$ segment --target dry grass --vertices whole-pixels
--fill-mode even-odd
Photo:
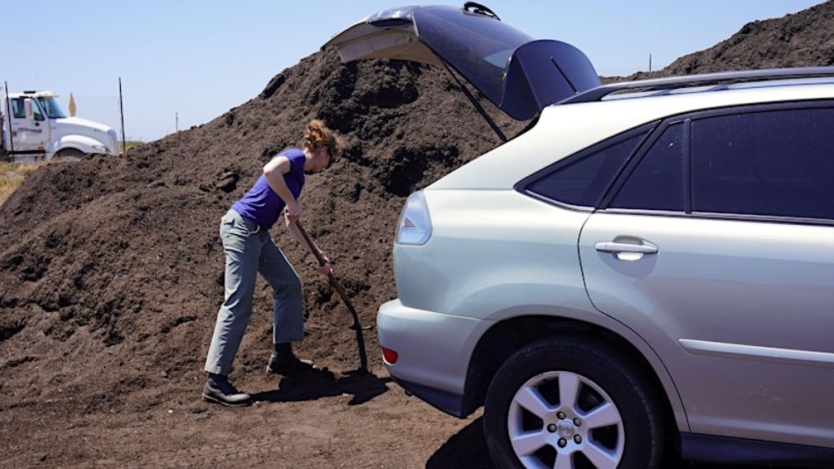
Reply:
[[[124,143],[124,147],[126,147],[127,152],[125,153],[130,154],[131,150],[144,144],[144,141],[138,141],[128,140]],[[117,150],[120,156],[124,156],[123,148],[123,144],[120,140],[118,148]]]
[[[20,185],[23,181],[28,173],[48,163],[42,161],[33,163],[13,163],[0,161],[0,205],[2,205]],[[143,145],[142,141],[128,141],[126,146],[128,150]],[[59,164],[67,164],[65,163],[56,163]],[[121,145],[119,148],[121,152]]]
[[[46,163],[14,163],[0,162],[0,205],[2,205],[20,185],[23,181],[28,173],[36,169]]]

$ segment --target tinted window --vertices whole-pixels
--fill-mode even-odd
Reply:
[[[25,112],[24,102],[24,98],[15,98],[11,100],[12,109],[12,113],[15,118],[21,119],[26,117]]]
[[[657,139],[611,202],[610,206],[616,208],[651,210],[684,211],[684,171],[683,124],[675,124],[667,128],[661,136]]]
[[[816,108],[771,111],[714,117],[695,121],[692,125],[692,184],[693,210],[705,212],[834,219],[834,109]]]
[[[43,121],[46,119],[45,118],[38,104],[37,100],[32,99],[34,100],[31,101],[32,105],[33,115],[35,121]]]
[[[26,118],[25,102],[26,98],[15,98],[11,100],[12,109],[12,113],[15,118],[21,119]],[[33,98],[32,103],[33,116],[36,121],[41,121],[45,120],[44,116],[40,108],[37,103]]]
[[[459,71],[477,88],[495,103],[501,103],[505,67],[513,51],[520,46],[534,39],[502,22],[493,20],[482,15],[462,14],[460,10],[440,7],[422,7],[413,13],[419,27],[420,40],[430,46],[438,55],[451,62],[452,66]]]
[[[581,156],[563,166],[554,172],[531,184],[527,189],[532,192],[553,200],[576,206],[594,207],[627,159],[639,144],[646,132],[644,132],[592,153]]]

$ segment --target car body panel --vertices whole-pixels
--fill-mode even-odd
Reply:
[[[580,229],[591,214],[552,206],[510,190],[471,191],[435,190],[428,188],[424,195],[432,215],[433,233],[429,242],[422,246],[394,245],[394,269],[399,298],[380,307],[377,318],[381,345],[397,351],[401,359],[388,370],[397,379],[431,385],[448,392],[463,394],[466,374],[475,345],[489,328],[503,321],[530,316],[558,317],[586,322],[610,330],[625,339],[644,356],[671,398],[670,403],[679,429],[688,430],[686,416],[668,371],[651,346],[626,325],[597,311],[589,300],[581,273],[577,248]],[[439,355],[431,359],[426,356],[426,337],[431,337],[431,349]],[[459,364],[446,363],[452,356]]]
[[[834,324],[834,227],[746,221],[597,212],[587,220],[579,246],[589,295],[598,309],[620,320],[649,342],[662,358],[677,385],[688,414],[692,432],[697,433],[834,447],[834,409],[825,405],[807,405],[826,402],[834,385],[834,342],[830,339]],[[656,245],[659,252],[629,260],[619,260],[615,254],[597,251],[595,244],[628,236]]]
[[[465,357],[470,357],[479,339],[494,322],[477,318],[465,317],[407,307],[397,299],[387,302],[380,307],[377,319],[377,325],[380,331],[379,338],[380,345],[396,351],[399,357],[396,364],[388,365],[391,375],[398,379],[417,383],[459,396],[463,395],[468,361]],[[428,361],[436,364],[428,370],[423,364]],[[431,347],[426,347],[427,337],[431,337]],[[448,330],[449,334],[437,333]]]
[[[395,245],[394,272],[400,301],[406,306],[442,313],[486,319],[502,319],[514,314],[507,309],[515,306],[521,315],[527,306],[559,304],[566,309],[593,310],[584,289],[576,248],[579,230],[589,214],[559,209],[558,217],[553,215],[554,208],[511,190],[478,192],[426,190],[424,194],[432,216],[433,231],[431,239],[423,246]],[[506,292],[521,288],[526,294],[509,296]],[[525,304],[516,303],[522,296],[528,300]],[[449,249],[454,249],[455,256],[448,256]]]

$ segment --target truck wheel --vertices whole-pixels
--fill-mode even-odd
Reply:
[[[663,425],[654,389],[637,367],[614,348],[589,338],[560,336],[537,341],[519,350],[504,363],[492,381],[486,397],[484,423],[486,443],[497,466],[501,468],[619,469],[655,469],[659,464],[663,448]]]
[[[55,162],[76,161],[81,159],[85,154],[79,150],[74,148],[66,148],[57,152],[52,158],[49,162]]]

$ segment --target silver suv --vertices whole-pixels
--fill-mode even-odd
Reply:
[[[559,41],[535,41],[505,24],[486,7],[468,2],[465,8],[414,7],[385,11],[331,39],[344,60],[392,57],[448,66],[509,115],[535,122],[527,131],[409,197],[400,219],[393,256],[398,298],[379,307],[379,339],[390,375],[408,391],[449,414],[464,418],[483,405],[486,443],[498,467],[604,468],[657,468],[664,448],[678,447],[684,459],[706,461],[834,464],[834,195],[834,67],[711,74],[601,86],[593,67],[581,51]]]

